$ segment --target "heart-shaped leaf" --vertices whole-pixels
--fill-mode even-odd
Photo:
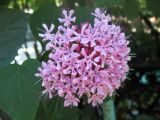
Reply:
[[[38,64],[39,63],[35,60],[27,60],[22,66],[14,64],[15,65],[10,65],[2,69],[0,69],[0,109],[1,109],[9,115],[12,119],[13,120],[34,120],[37,110],[39,103],[40,89],[40,85],[35,85],[36,81],[37,83],[37,78],[33,76],[35,74]]]

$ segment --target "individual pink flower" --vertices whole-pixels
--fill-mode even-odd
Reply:
[[[88,100],[88,103],[92,103],[93,108],[94,107],[98,104],[102,104],[103,102],[103,97],[100,95],[93,94]]]
[[[66,95],[65,99],[64,104],[65,107],[72,106],[78,106],[79,99],[72,95]]]
[[[76,18],[77,17],[72,17],[73,13],[74,15],[74,10],[70,10],[70,11],[63,10],[63,12],[64,18],[61,18],[57,19],[61,22],[59,23],[64,23],[64,26],[68,26],[71,25],[71,22],[75,22]]]
[[[49,40],[51,40],[54,35],[55,34],[51,34],[52,30],[53,31],[55,27],[52,23],[50,28],[49,30],[46,24],[44,24],[42,25],[45,31],[42,31],[45,33],[40,33],[39,36],[43,38],[44,41]]]
[[[49,29],[46,24],[43,24],[44,29],[44,33],[38,34],[45,41],[47,41],[46,50],[50,50],[49,59],[47,62],[42,62],[42,67],[38,68],[39,72],[35,75],[42,78],[42,86],[44,89],[42,93],[47,95],[51,98],[56,95],[64,98],[64,107],[73,106],[78,106],[81,97],[85,95],[88,99],[88,103],[91,103],[93,107],[102,103],[106,97],[111,97],[116,90],[120,87],[122,82],[124,81],[129,70],[128,63],[130,59],[130,53],[129,42],[119,26],[109,23],[111,21],[111,17],[101,10],[98,7],[92,15],[95,17],[93,27],[89,22],[83,23],[79,26],[74,24],[76,18],[73,10],[68,11],[64,10],[63,11],[64,18],[59,18],[59,22],[63,24],[57,27],[59,28],[53,34],[54,26],[53,24]]]

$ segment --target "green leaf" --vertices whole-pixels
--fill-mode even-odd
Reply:
[[[123,5],[123,10],[126,16],[130,19],[136,18],[139,14],[140,10],[140,5],[138,0],[125,0],[124,7]]]
[[[37,79],[34,75],[37,70],[38,62],[39,61],[33,60],[28,60],[22,65],[15,65],[17,64],[7,66],[2,69],[0,69],[0,108],[9,115],[12,119],[13,120],[34,120],[37,110],[39,103],[40,89],[40,85],[36,84],[36,85],[34,84],[38,81]]]
[[[75,9],[76,23],[78,24],[86,22],[89,22],[93,24],[94,18],[94,17],[91,13],[95,12],[94,11],[94,8],[88,7],[79,7]]]
[[[61,98],[57,97],[52,98],[51,100],[45,99],[46,100],[41,100],[41,104],[35,120],[44,120],[42,119],[40,118],[45,118],[45,120],[79,120],[78,110],[75,108],[64,108],[63,104],[64,102]]]
[[[28,15],[18,10],[9,9],[5,8],[0,8],[0,52],[0,66],[3,66],[10,63],[14,58],[17,52],[17,50],[26,39],[27,24],[28,20]]]
[[[36,10],[41,6],[49,2],[52,4],[55,4],[55,0],[28,0],[30,5],[32,6],[32,9]]]
[[[110,7],[108,8],[112,7],[119,6],[123,5],[124,1],[125,0],[95,0],[95,5],[97,6],[108,7],[106,8]]]
[[[35,38],[38,39],[39,39],[39,38],[38,34],[42,32],[41,30],[43,30],[42,24],[44,23],[48,25],[49,27],[52,24],[58,25],[58,17],[59,17],[61,13],[59,8],[52,3],[47,3],[42,6],[36,11],[31,15],[30,20],[30,27]]]
[[[160,16],[160,7],[159,9],[160,4],[160,0],[146,0],[147,6],[149,10],[153,12],[156,16]]]

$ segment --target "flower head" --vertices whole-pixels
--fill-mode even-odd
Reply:
[[[64,106],[77,106],[80,101],[81,96],[86,95],[88,98],[88,102],[95,106],[99,104],[102,104],[104,99],[109,96],[112,96],[113,92],[119,88],[124,80],[126,75],[129,70],[128,64],[127,64],[130,59],[129,52],[130,54],[130,49],[128,46],[129,43],[124,33],[122,32],[120,27],[113,24],[107,23],[112,20],[109,15],[106,15],[105,11],[101,11],[98,7],[92,15],[96,16],[95,17],[93,27],[89,22],[85,23],[79,28],[72,24],[77,18],[73,16],[74,12],[73,10],[68,11],[64,10],[63,12],[64,18],[59,18],[60,23],[63,23],[63,25],[59,26],[57,32],[53,33],[54,25],[51,25],[50,30],[44,23],[43,26],[45,30],[43,34],[38,35],[44,39],[42,40],[48,40],[47,44],[46,49],[52,51],[49,56],[48,62],[43,62],[42,67],[38,69],[40,71],[36,75],[43,79],[42,85],[44,88],[43,94],[47,94],[51,98],[56,94],[64,98]]]

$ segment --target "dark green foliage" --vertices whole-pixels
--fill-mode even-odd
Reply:
[[[138,0],[125,0],[123,8],[123,10],[126,16],[130,19],[136,18],[139,14],[140,12],[140,5]]]
[[[117,6],[122,6],[125,2],[125,0],[95,0],[95,5],[98,6],[105,7],[109,8]]]
[[[63,104],[64,102],[63,100],[58,97],[54,97],[52,100],[48,100],[48,98],[45,98],[47,99],[42,98],[41,103],[38,110],[36,117],[36,119],[34,120],[45,120],[43,119],[48,120],[79,120],[79,118],[78,109],[74,108],[64,108]]]
[[[10,0],[1,0],[0,2],[0,6],[4,6],[9,4]]]
[[[159,8],[160,4],[160,0],[146,0],[147,6],[150,11],[153,12],[154,15],[159,16],[160,16],[160,9]]]
[[[90,7],[82,7],[78,8],[75,8],[75,13],[77,20],[76,18],[76,22],[79,26],[81,24],[79,23],[89,22],[93,24],[94,20],[93,17],[94,19],[93,15],[90,14],[93,12],[94,12],[94,8]]]

